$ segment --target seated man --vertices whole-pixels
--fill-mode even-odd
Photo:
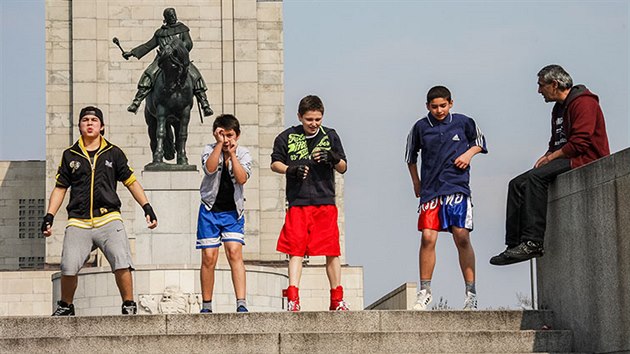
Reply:
[[[538,91],[544,98],[546,102],[555,102],[551,116],[552,131],[547,152],[536,161],[534,168],[516,177],[510,181],[508,189],[506,222],[506,250],[490,259],[492,265],[508,265],[544,255],[543,243],[546,225],[548,187],[557,175],[610,154],[604,118],[597,96],[589,91],[584,85],[574,86],[570,75],[560,65],[548,65],[538,72]]]

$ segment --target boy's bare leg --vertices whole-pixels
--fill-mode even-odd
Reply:
[[[133,301],[133,282],[131,270],[127,268],[125,269],[119,269],[114,271],[116,283],[118,287],[121,297],[123,301]]]
[[[304,257],[294,256],[290,256],[288,269],[289,275],[289,286],[299,287],[300,279],[301,279],[302,269],[303,265],[302,265]]]
[[[468,229],[456,227],[452,227],[453,238],[457,248],[459,256],[459,261],[461,270],[466,283],[471,283],[475,281],[475,255],[470,239]]]
[[[77,287],[78,281],[78,275],[71,276],[65,275],[61,275],[61,300],[68,304],[72,304],[75,292]]]
[[[212,300],[213,289],[215,280],[215,269],[218,258],[219,248],[205,248],[201,250],[202,263],[200,270],[200,275],[202,295],[202,301],[208,301]]]
[[[326,271],[330,286],[331,289],[334,289],[341,285],[341,268],[340,261],[338,256],[326,256]]]
[[[241,299],[242,300],[246,298],[246,272],[243,259],[242,250],[242,244],[238,242],[226,242],[224,243],[227,259],[231,269],[231,275],[235,293],[237,299]]]
[[[419,252],[419,266],[420,280],[431,280],[435,266],[436,262],[436,257],[435,248],[437,240],[438,235],[438,231],[429,229],[422,229],[422,237],[421,244]]]

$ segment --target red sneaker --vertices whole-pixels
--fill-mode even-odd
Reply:
[[[338,286],[338,287],[330,290],[330,303],[329,310],[334,311],[348,311],[350,310],[347,304],[343,299],[343,290],[342,286]]]
[[[291,312],[300,312],[299,290],[297,287],[293,286],[289,286],[287,289],[283,289],[282,294],[282,296],[287,298],[287,310]]]

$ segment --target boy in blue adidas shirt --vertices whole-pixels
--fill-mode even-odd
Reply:
[[[465,310],[477,309],[477,301],[475,285],[475,257],[469,235],[473,228],[471,193],[469,185],[471,158],[479,153],[487,153],[485,138],[472,118],[459,114],[449,112],[453,105],[450,91],[445,86],[435,86],[428,91],[426,106],[430,113],[415,123],[408,136],[406,150],[406,158],[415,194],[420,200],[418,230],[422,232],[422,237],[419,256],[420,288],[414,310],[425,310],[432,300],[431,281],[436,260],[435,247],[439,231],[448,231],[452,233],[459,255],[459,260],[466,286]],[[419,150],[421,153],[421,172],[419,177],[417,164]]]
[[[202,160],[204,175],[200,188],[201,202],[198,218],[196,248],[201,250],[202,262],[200,272],[202,296],[202,306],[201,313],[212,313],[212,301],[215,276],[215,269],[221,244],[225,245],[225,251],[231,271],[232,280],[236,297],[236,312],[248,312],[246,301],[246,272],[243,259],[242,248],[244,244],[244,185],[251,175],[252,159],[248,149],[237,144],[240,134],[240,123],[234,115],[224,114],[216,118],[213,125],[213,134],[216,142],[205,146],[202,155]]]

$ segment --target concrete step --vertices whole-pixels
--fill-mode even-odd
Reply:
[[[551,327],[553,313],[546,311],[429,311],[425,312],[405,311],[356,311],[352,312],[310,312],[292,313],[284,312],[229,314],[201,314],[122,316],[32,317],[0,317],[0,352],[83,352],[90,351],[115,353],[134,352],[192,352],[283,353],[357,353],[472,352],[570,352],[572,339],[571,331],[541,329]]]
[[[186,334],[229,333],[244,333],[345,332],[406,332],[455,331],[491,331],[540,330],[544,328],[552,328],[553,313],[549,311],[350,311],[348,312],[301,312],[297,313],[281,312],[252,313],[183,314],[161,315],[126,316],[27,317],[8,317],[0,318],[0,338],[30,338],[56,336],[62,337],[95,336]]]
[[[528,331],[412,332],[379,332],[373,333],[359,332],[345,333],[341,332],[305,333],[214,334],[180,335],[99,336],[67,338],[53,337],[0,339],[0,352],[52,353],[59,352],[87,352],[91,351],[114,353],[199,353],[203,352],[232,353],[415,353],[426,352],[461,353],[520,353],[543,352],[569,352],[572,338],[569,331]]]

